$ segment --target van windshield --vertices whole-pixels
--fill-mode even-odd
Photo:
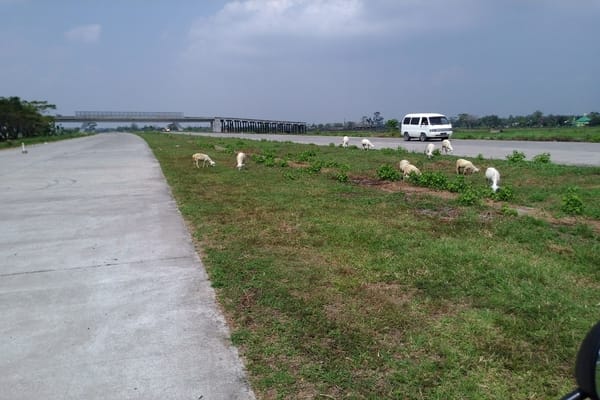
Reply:
[[[429,117],[429,118],[431,125],[448,125],[449,123],[448,119],[446,117],[442,116],[436,117],[438,116],[434,117]]]

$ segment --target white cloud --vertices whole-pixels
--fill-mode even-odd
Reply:
[[[458,0],[451,2],[444,0],[431,0],[426,5],[417,0],[239,0],[229,2],[218,12],[212,16],[199,19],[190,28],[187,56],[193,59],[196,53],[210,58],[222,56],[260,56],[293,46],[299,49],[327,45],[334,47],[340,43],[351,46],[353,41],[383,39],[397,41],[409,38],[420,32],[435,32],[462,29],[477,20],[476,16],[480,9],[477,0]]]
[[[90,24],[76,27],[66,32],[65,33],[65,37],[69,40],[75,42],[89,43],[93,43],[97,42],[100,38],[101,33],[102,29],[100,24]]]

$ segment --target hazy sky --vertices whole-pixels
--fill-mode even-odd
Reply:
[[[439,112],[452,116],[462,113],[477,115],[524,115],[539,110],[546,114],[580,114],[600,110],[600,0],[241,0],[237,1],[201,0],[0,0],[0,97],[18,96],[25,100],[44,100],[57,105],[57,112],[66,115],[78,111],[161,111],[182,112],[189,116],[224,116],[305,121],[309,123],[355,121],[378,110],[385,119],[401,118],[407,112]]]

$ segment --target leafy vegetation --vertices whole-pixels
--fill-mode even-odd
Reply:
[[[18,97],[0,97],[0,142],[4,141],[37,136],[47,136],[55,133],[54,122],[53,117],[42,115],[46,111],[57,107],[44,101],[32,101],[30,102],[22,100]]]
[[[440,399],[463,398],[492,399],[555,398],[571,390],[573,365],[579,341],[597,319],[600,284],[600,238],[598,232],[600,185],[600,169],[500,160],[493,161],[504,176],[500,186],[512,195],[502,203],[487,197],[490,190],[481,173],[458,178],[454,173],[455,157],[443,156],[429,160],[422,154],[390,150],[365,152],[358,149],[220,138],[143,134],[159,160],[182,213],[188,221],[211,280],[230,323],[233,340],[244,357],[253,388],[260,399],[334,398],[365,399]],[[414,177],[406,181],[381,180],[379,169],[387,176],[402,157],[420,167],[424,186],[418,186]],[[236,171],[231,152],[213,152],[216,145],[253,155],[246,170]],[[192,166],[191,154],[198,151],[210,153],[218,166],[198,169]],[[565,199],[577,197],[582,202],[581,213],[563,220]],[[319,171],[309,171],[308,165],[320,165]],[[349,180],[336,179],[343,172]]]

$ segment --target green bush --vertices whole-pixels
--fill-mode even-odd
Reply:
[[[470,186],[466,183],[464,175],[458,175],[454,180],[454,181],[448,183],[447,188],[450,192],[459,193],[463,192]]]
[[[474,189],[470,187],[465,190],[461,192],[457,200],[459,204],[467,206],[476,205],[480,203],[480,197],[478,192]]]
[[[446,190],[448,185],[447,178],[443,173],[439,172],[425,172],[420,175],[409,176],[410,182],[417,184],[417,185],[431,188],[439,190]]]
[[[514,192],[511,186],[502,186],[494,193],[493,191],[491,198],[495,200],[502,201],[509,201],[513,199],[514,197]]]
[[[542,153],[533,157],[533,162],[536,163],[543,164],[547,164],[551,162],[550,159],[550,154],[548,153]]]
[[[561,211],[571,215],[579,215],[583,214],[584,207],[583,202],[577,193],[578,188],[574,187],[569,187],[566,194],[563,196],[562,201]]]
[[[308,151],[304,151],[298,155],[297,161],[302,162],[309,161],[316,157],[316,152],[312,150],[306,150]]]
[[[517,210],[509,207],[505,205],[503,205],[501,209],[501,213],[508,216],[514,216],[514,217],[518,216],[518,214]]]
[[[400,180],[401,175],[400,174],[394,167],[388,164],[387,164],[380,166],[377,170],[377,175],[380,180],[384,180],[395,181]]]
[[[341,183],[345,183],[349,182],[349,178],[346,172],[344,171],[339,171],[335,176],[335,180],[336,180]]]
[[[526,157],[524,153],[525,152],[520,152],[516,150],[513,150],[513,152],[511,155],[507,155],[506,157],[509,162],[516,163],[523,161]]]

